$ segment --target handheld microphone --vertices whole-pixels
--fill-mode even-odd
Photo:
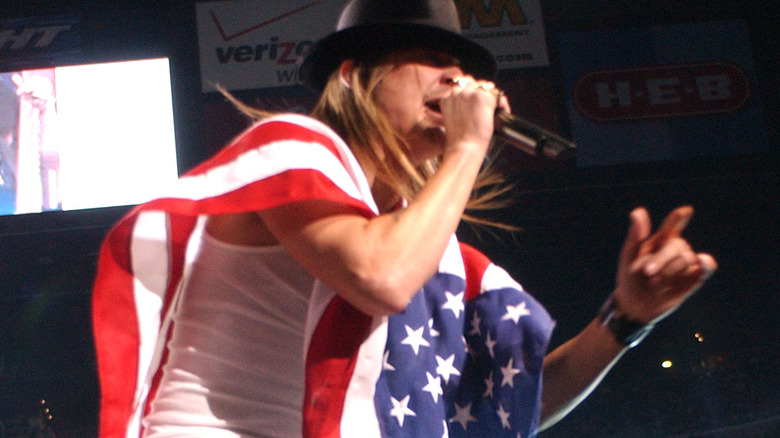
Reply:
[[[574,156],[576,144],[552,132],[546,130],[532,123],[499,109],[494,115],[494,136],[506,143],[534,156],[539,156],[554,160],[567,160]]]

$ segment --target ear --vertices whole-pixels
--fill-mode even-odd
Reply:
[[[342,84],[345,88],[352,89],[352,73],[355,67],[354,61],[350,60],[344,60],[339,67],[339,77]]]

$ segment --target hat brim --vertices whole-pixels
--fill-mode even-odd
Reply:
[[[492,80],[496,72],[496,63],[492,53],[480,45],[459,34],[435,27],[412,23],[384,23],[351,27],[334,33],[320,40],[305,59],[300,67],[299,76],[301,82],[317,91],[322,91],[328,79],[345,59],[361,60],[394,51],[419,48],[433,50],[451,55],[458,59],[464,72],[477,78]]]

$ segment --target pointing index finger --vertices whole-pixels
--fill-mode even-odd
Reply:
[[[680,236],[688,224],[694,212],[693,206],[681,206],[672,211],[664,220],[655,233],[646,240],[645,245],[655,248],[659,246],[664,242],[670,238],[676,237]]]

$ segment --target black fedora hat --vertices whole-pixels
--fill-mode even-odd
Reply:
[[[452,55],[458,59],[464,72],[482,79],[492,79],[496,71],[496,61],[489,50],[461,35],[457,10],[452,0],[351,0],[342,11],[335,32],[318,41],[301,65],[299,76],[303,83],[320,92],[324,87],[328,78],[345,59],[359,60],[396,50],[419,48],[434,50]]]

